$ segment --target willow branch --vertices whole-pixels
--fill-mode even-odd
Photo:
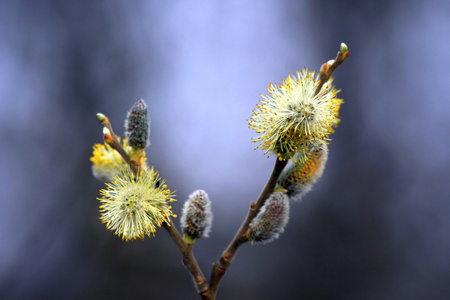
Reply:
[[[287,161],[283,161],[277,160],[271,175],[265,187],[261,193],[256,203],[252,202],[249,212],[246,218],[229,245],[222,255],[219,261],[213,263],[208,294],[211,300],[215,298],[220,281],[231,264],[240,246],[247,241],[246,234],[249,229],[249,226],[251,222],[256,216],[266,200],[272,193],[276,184],[277,180],[287,163]],[[336,69],[345,61],[348,56],[348,50],[346,45],[342,43],[341,48],[342,51],[342,45],[346,46],[344,55],[341,51],[338,51],[336,58],[328,68],[321,72],[319,78],[320,82],[315,91],[314,96],[318,94],[323,86],[330,78]]]
[[[110,123],[108,118],[102,114],[97,114],[97,117],[101,125],[109,130],[111,138],[111,140],[107,142],[112,148],[116,150],[130,167],[132,171],[135,175],[138,173],[138,166],[134,163],[132,161],[118,140],[115,134],[114,133],[111,123]]]
[[[319,78],[320,82],[316,89],[315,94],[316,95],[319,93],[322,87],[330,78],[334,72],[337,68],[339,66],[345,61],[348,56],[348,51],[347,51],[345,56],[341,51],[338,51],[337,55],[334,61],[325,72],[321,72]]]
[[[201,298],[205,300],[211,300],[215,299],[218,287],[222,278],[230,266],[241,245],[248,241],[246,236],[251,222],[257,215],[266,200],[272,194],[277,182],[278,178],[286,165],[287,161],[277,159],[274,166],[272,173],[267,183],[256,202],[252,202],[247,216],[230,243],[218,261],[213,263],[209,285],[198,265],[193,253],[191,244],[186,244],[175,227],[165,222],[162,225],[166,229],[182,255],[182,261],[184,266],[189,270]],[[117,150],[122,157],[128,164],[134,174],[138,173],[139,166],[132,161],[116,137],[108,118],[101,114],[97,114],[97,118],[104,127],[108,129],[111,136],[108,135],[107,143],[114,149]],[[339,65],[343,63],[348,56],[348,50],[345,44],[341,44],[341,50],[345,52],[338,51],[336,59],[329,65],[320,72],[319,84],[316,88],[314,96],[318,94],[323,86],[330,78]]]
[[[202,299],[210,299],[206,297],[208,289],[208,285],[204,276],[202,272],[197,263],[192,251],[192,244],[186,244],[180,235],[175,227],[171,225],[164,222],[162,226],[166,229],[178,248],[182,256],[182,262],[185,267],[189,270],[199,293]]]
[[[202,299],[210,299],[205,296],[207,293],[208,285],[204,276],[196,261],[192,251],[192,244],[186,244],[175,227],[165,222],[161,225],[166,229],[178,248],[182,256],[183,265],[189,270],[199,293]],[[111,137],[108,136],[108,144],[120,154],[130,167],[133,173],[136,175],[138,174],[138,167],[131,159],[117,139],[112,127],[107,117],[101,114],[97,114],[97,117],[101,125],[105,127],[109,130]]]
[[[235,255],[236,255],[239,248],[243,243],[247,242],[246,234],[249,228],[250,223],[256,216],[266,200],[272,193],[275,187],[277,180],[288,161],[277,159],[270,177],[269,178],[267,183],[256,202],[252,202],[248,214],[246,218],[229,245],[223,253],[219,261],[213,263],[208,294],[210,299],[214,299],[221,279],[231,264]]]

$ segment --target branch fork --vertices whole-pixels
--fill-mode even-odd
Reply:
[[[287,164],[287,160],[283,160],[277,159],[272,172],[267,183],[256,202],[251,202],[248,214],[244,221],[232,240],[219,259],[219,260],[213,263],[209,283],[206,280],[194,256],[192,248],[192,244],[185,242],[174,225],[164,222],[163,226],[167,231],[179,250],[182,256],[182,263],[187,268],[190,273],[199,294],[202,299],[209,300],[215,299],[218,287],[221,280],[230,266],[240,246],[248,241],[247,236],[250,224],[257,215],[264,203],[274,191],[278,178]],[[133,173],[137,175],[140,167],[132,161],[116,137],[108,118],[104,115],[99,113],[97,117],[100,123],[104,128],[104,139],[112,148],[116,150],[129,165]],[[322,87],[330,78],[336,69],[345,61],[348,56],[348,49],[345,44],[341,44],[341,51],[338,51],[336,58],[322,65],[319,77],[320,82],[315,91],[315,96],[319,93]]]

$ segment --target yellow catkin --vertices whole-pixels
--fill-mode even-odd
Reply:
[[[151,237],[156,230],[156,227],[160,227],[163,222],[170,223],[170,217],[174,216],[168,203],[173,201],[174,193],[164,188],[164,181],[159,177],[158,172],[145,170],[136,176],[128,170],[125,170],[110,183],[106,184],[107,188],[100,191],[100,194],[105,196],[100,199],[101,219],[108,229],[115,232],[115,234],[121,236],[124,241],[130,241],[139,238],[143,239],[145,235]],[[156,188],[156,182],[162,182],[162,187]]]
[[[293,157],[296,152],[307,153],[307,145],[328,140],[329,135],[334,132],[333,127],[339,123],[338,114],[342,99],[336,98],[337,92],[331,84],[332,80],[325,83],[319,93],[315,96],[315,90],[319,84],[319,80],[314,79],[315,73],[304,69],[297,73],[297,78],[290,74],[279,86],[270,83],[267,89],[270,95],[262,95],[248,122],[250,128],[262,135],[252,138],[252,142],[256,142],[260,144],[257,148],[261,148],[266,153],[275,152],[280,159],[285,160]],[[307,157],[300,157],[301,162]]]
[[[323,143],[309,147],[308,157],[302,161],[296,159],[298,155],[294,156],[295,162],[288,166],[286,168],[280,176],[278,183],[279,186],[287,190],[288,195],[294,200],[299,200],[305,194],[310,191],[312,186],[322,175],[328,156],[328,148],[326,143]]]

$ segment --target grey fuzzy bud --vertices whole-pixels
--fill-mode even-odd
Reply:
[[[145,149],[146,146],[150,144],[148,139],[150,131],[150,126],[149,128],[150,121],[148,117],[147,106],[144,100],[140,99],[132,106],[131,110],[127,113],[127,117],[125,121],[125,133],[128,145],[135,149]]]
[[[289,162],[277,182],[279,186],[287,190],[287,195],[293,200],[298,201],[307,193],[311,190],[314,183],[322,176],[328,157],[328,145],[324,142],[319,142],[316,144],[309,145],[309,150],[305,160],[303,162],[299,159],[297,159],[298,153],[294,157],[295,163]]]
[[[184,204],[182,211],[181,226],[185,235],[185,241],[189,243],[193,244],[197,242],[199,238],[208,237],[212,222],[211,203],[208,196],[206,192],[202,190],[197,190],[190,195],[188,199]]]
[[[281,192],[275,192],[270,195],[256,217],[252,221],[249,226],[249,231],[247,235],[247,239],[252,241],[268,243],[278,238],[279,234],[283,232],[289,218],[289,197],[285,194]]]

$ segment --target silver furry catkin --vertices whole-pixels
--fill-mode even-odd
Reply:
[[[145,149],[146,146],[150,144],[149,140],[150,126],[149,128],[150,121],[148,117],[147,106],[144,100],[140,99],[132,106],[131,110],[127,113],[127,117],[125,121],[125,133],[127,141],[127,144],[136,150],[140,150]]]
[[[202,190],[197,190],[191,194],[188,199],[184,204],[182,211],[182,214],[180,222],[184,233],[184,239],[186,243],[194,244],[201,238],[208,237],[212,222],[211,203],[208,196],[206,192]]]
[[[251,241],[268,243],[278,238],[279,234],[283,232],[289,218],[289,212],[290,208],[289,203],[289,197],[282,192],[275,192],[270,195],[256,217],[252,221],[249,226],[249,230],[247,233],[247,239]]]

